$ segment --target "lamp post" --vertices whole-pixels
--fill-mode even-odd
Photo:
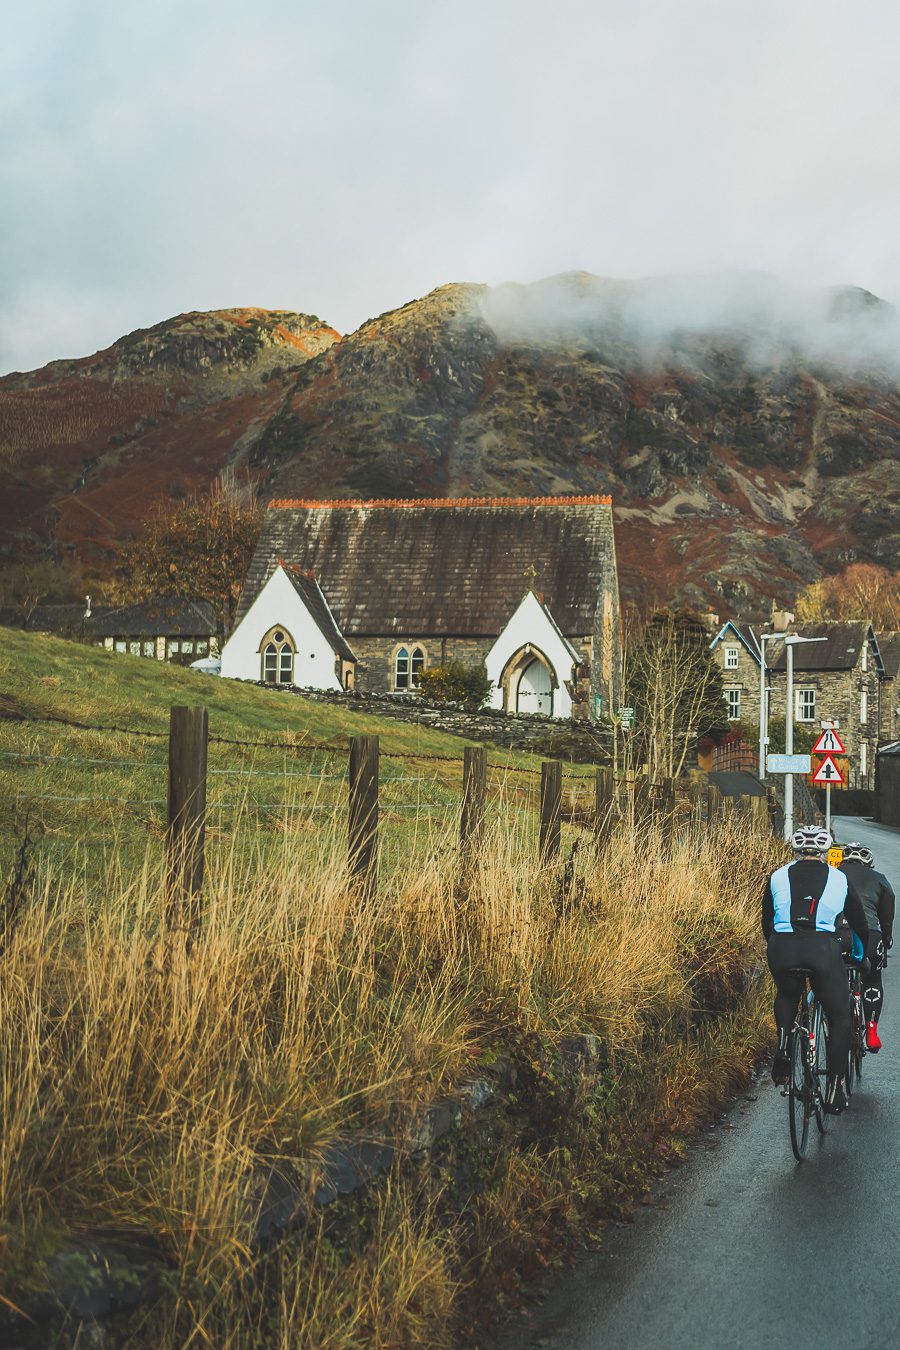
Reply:
[[[782,637],[781,633],[759,634],[760,658],[760,691],[758,772],[761,782],[766,778],[766,758],[768,739],[768,696],[765,645],[768,640]]]
[[[793,702],[793,647],[802,643],[827,641],[826,637],[806,638],[796,634],[785,636],[787,683],[786,695],[787,699],[786,718],[785,749],[787,755],[793,754],[794,707]],[[793,789],[793,773],[787,773],[785,779],[784,806],[784,841],[789,843],[794,832]]]

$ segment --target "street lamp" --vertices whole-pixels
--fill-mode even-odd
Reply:
[[[760,649],[760,700],[759,723],[759,750],[758,765],[759,777],[762,782],[766,776],[766,758],[768,739],[768,706],[767,673],[765,649],[765,644],[768,640],[783,637],[782,633],[759,634],[758,640]]]
[[[796,634],[785,636],[786,655],[787,685],[786,695],[787,699],[785,749],[787,755],[791,755],[793,751],[794,708],[793,703],[793,647],[802,643],[827,641],[826,637],[807,638]],[[793,773],[787,773],[785,779],[784,806],[784,842],[790,842],[794,830],[793,817]]]

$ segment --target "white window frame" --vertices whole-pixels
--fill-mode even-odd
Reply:
[[[727,670],[735,670],[739,668],[739,660],[740,650],[738,646],[729,646],[724,647],[724,668]]]
[[[860,693],[860,712],[859,719],[861,725],[866,725],[868,721],[868,691],[864,689]]]
[[[397,692],[409,692],[418,686],[422,672],[427,668],[427,653],[423,644],[400,644],[393,653],[392,674],[393,689]]]
[[[860,741],[859,750],[859,764],[860,774],[862,778],[868,777],[868,743],[865,741]]]
[[[817,690],[813,687],[801,687],[795,689],[795,707],[794,711],[795,721],[807,723],[814,722],[816,718]]]
[[[725,687],[724,694],[726,702],[728,721],[739,721],[741,716],[741,701],[742,689],[739,687]]]
[[[863,673],[867,673],[868,669],[868,639],[863,644],[862,650],[861,669]]]
[[[294,684],[296,650],[292,637],[282,625],[274,625],[264,637],[260,647],[261,666],[260,667],[261,681],[267,685],[280,686]]]

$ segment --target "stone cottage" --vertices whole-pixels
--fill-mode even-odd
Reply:
[[[835,721],[848,751],[848,786],[868,788],[873,784],[875,751],[878,743],[885,670],[878,641],[872,626],[865,622],[830,623],[788,626],[784,623],[755,624],[727,621],[710,645],[722,670],[729,720],[757,726],[759,718],[760,634],[778,634],[765,644],[770,717],[785,716],[786,680],[786,651],[783,639],[787,631],[821,640],[794,646],[794,725],[818,733],[822,721]],[[777,620],[793,617],[785,614]]]
[[[900,740],[900,631],[887,631],[876,634],[884,668],[884,680],[881,691],[880,725],[879,732],[881,740],[892,742]]]
[[[451,660],[484,665],[492,683],[491,706],[512,713],[538,712],[560,718],[597,716],[615,694],[619,669],[619,605],[611,501],[606,496],[368,501],[272,501],[239,604],[236,626],[222,652],[222,676],[313,688],[405,693],[415,688],[422,671]]]

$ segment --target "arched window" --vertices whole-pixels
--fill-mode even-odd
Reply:
[[[265,683],[279,685],[289,684],[293,682],[295,649],[291,638],[282,628],[274,628],[264,639],[261,645],[262,661],[262,678]]]
[[[415,688],[419,683],[426,664],[426,653],[423,647],[418,645],[410,649],[404,646],[397,648],[394,654],[394,689],[400,691]]]
[[[398,690],[405,690],[409,688],[410,669],[409,652],[406,647],[399,647],[395,654],[394,687]]]

